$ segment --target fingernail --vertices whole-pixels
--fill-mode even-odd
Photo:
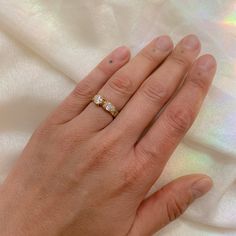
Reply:
[[[162,51],[168,51],[172,48],[173,44],[169,36],[162,36],[158,38],[157,39],[156,44],[156,48]]]
[[[193,186],[192,184],[191,189],[194,199],[198,198],[202,196],[210,190],[213,184],[212,180],[208,177],[204,177],[199,180],[193,183]]]
[[[114,57],[118,60],[123,60],[128,57],[129,52],[128,48],[125,46],[120,46],[122,47],[118,47],[114,52]]]
[[[188,35],[190,36],[186,36],[183,40],[182,43],[183,47],[185,47],[187,49],[194,50],[192,49],[197,49],[199,47],[200,43],[198,39],[195,35]]]
[[[213,56],[209,55],[204,55],[206,56],[201,57],[198,62],[197,64],[200,69],[204,71],[208,71],[212,69],[212,68],[216,66],[216,62]]]

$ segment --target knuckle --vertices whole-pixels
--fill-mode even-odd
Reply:
[[[186,57],[182,55],[177,52],[173,52],[170,57],[171,60],[176,64],[180,65],[180,66],[185,68],[189,66],[190,62],[189,61]]]
[[[154,54],[152,54],[146,49],[144,49],[140,51],[140,55],[144,58],[148,60],[148,61],[152,63],[156,63],[157,62],[157,58],[155,58]]]
[[[142,144],[141,142],[136,148],[135,151],[137,156],[142,159],[146,159],[151,160],[156,159],[158,155],[158,151],[154,145],[151,146],[151,145],[147,147],[147,146]]]
[[[181,200],[177,199],[175,195],[171,192],[169,200],[166,205],[167,209],[166,209],[168,217],[168,221],[170,222],[176,219],[181,215],[182,215],[187,208],[188,204],[184,201],[179,201]]]
[[[166,99],[168,95],[167,89],[166,86],[165,86],[160,83],[152,83],[148,82],[150,83],[146,83],[141,90],[140,90],[145,97],[151,102],[157,103],[160,102],[164,102]]]
[[[114,70],[114,68],[109,66],[106,66],[106,64],[102,62],[103,63],[98,64],[98,65],[94,72],[95,72],[96,76],[98,75],[96,74],[101,74],[101,77],[107,77],[109,78],[113,72]]]
[[[166,115],[166,122],[170,128],[171,127],[177,134],[182,134],[186,132],[190,127],[194,118],[194,115],[191,108],[181,107],[174,107],[176,108],[169,109],[167,110]]]
[[[130,188],[131,187],[140,182],[139,180],[142,180],[144,175],[145,177],[146,175],[148,166],[144,164],[140,164],[142,163],[138,161],[134,162],[132,162],[125,166],[121,172],[122,174],[122,185],[121,187],[123,191]]]
[[[124,73],[124,72],[120,70],[119,72],[115,73],[115,74],[107,83],[110,88],[120,95],[129,95],[133,93],[133,84],[132,79],[128,73]]]
[[[72,96],[73,96],[77,98],[79,97],[80,98],[85,98],[92,97],[94,96],[94,92],[92,86],[91,88],[91,83],[90,83],[85,79],[80,82],[79,83],[74,89],[72,92]]]
[[[137,171],[131,170],[127,171],[127,170],[123,172],[123,176],[122,187],[121,186],[122,190],[123,190],[127,189],[134,185],[135,182],[136,184],[138,176]]]
[[[97,150],[98,151],[94,154],[101,160],[107,159],[107,157],[110,157],[113,153],[113,149],[114,143],[113,141],[105,140],[99,147]]]
[[[156,163],[158,153],[156,150],[150,151],[146,148],[145,149],[141,147],[138,149],[140,150],[136,149],[133,158],[129,159],[129,161],[125,164],[121,170],[122,176],[123,174],[123,189],[128,188],[135,185],[140,184],[141,181],[142,183],[144,178],[145,178],[152,173],[153,168],[156,167],[157,161]]]
[[[92,147],[90,152],[91,160],[90,164],[90,168],[96,167],[100,165],[105,162],[109,161],[111,158],[111,156],[113,160],[117,153],[116,148],[115,150],[116,140],[115,138],[109,138],[107,135],[106,139],[103,140],[103,142],[99,141],[102,138],[98,138],[99,140],[96,139],[94,143],[92,143]],[[98,144],[99,142],[99,146]]]
[[[204,91],[206,91],[206,90],[208,86],[205,79],[204,79],[199,76],[192,76],[192,78],[191,76],[189,80],[191,84],[191,85]]]

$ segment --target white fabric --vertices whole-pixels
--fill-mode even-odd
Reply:
[[[167,236],[232,235],[236,235],[236,124],[236,84],[235,80],[236,45],[235,41],[236,31],[236,5],[234,0],[219,1],[204,0],[148,0],[144,1],[136,0],[93,0],[87,1],[73,0],[0,0],[0,153],[0,176],[3,181],[13,163],[17,158],[34,130],[42,119],[59,104],[74,87],[98,62],[114,48],[124,44],[130,47],[133,55],[150,40],[160,34],[169,34],[176,42],[187,33],[196,33],[202,41],[204,51],[213,53],[216,57],[219,65],[216,78],[199,116],[194,125],[176,151],[155,188],[181,175],[197,172],[208,173],[213,179],[215,184],[213,190],[203,198],[195,202],[181,218],[161,231],[158,235]]]

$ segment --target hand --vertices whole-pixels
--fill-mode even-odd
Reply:
[[[36,130],[0,189],[0,228],[1,236],[43,236],[65,235],[72,236],[76,235],[89,236],[142,236],[151,235],[179,216],[193,200],[201,196],[211,188],[212,182],[210,178],[204,175],[196,174],[182,177],[170,183],[149,197],[145,198],[151,187],[158,178],[172,153],[192,124],[208,91],[216,70],[216,62],[212,56],[206,55],[196,59],[200,51],[200,42],[195,36],[190,35],[179,42],[174,49],[171,39],[167,36],[160,37],[152,41],[131,60],[129,50],[125,47],[118,48],[104,59],[80,82],[66,99],[46,119]],[[115,119],[106,111],[92,103],[91,98],[96,94],[101,94],[115,105],[121,111]],[[158,113],[158,119],[154,119]]]

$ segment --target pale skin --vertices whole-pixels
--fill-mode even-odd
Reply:
[[[194,121],[206,96],[216,71],[216,62],[213,56],[209,55],[198,56],[200,52],[200,43],[196,36],[188,35],[175,46],[169,36],[162,36],[154,39],[139,52],[132,60],[128,47],[119,47],[103,59],[73,90],[65,99],[40,125],[34,133],[6,179],[0,188],[0,228],[1,236],[59,236],[150,236],[180,216],[193,201],[208,192],[212,186],[212,180],[204,174],[194,174],[181,177],[168,184],[149,197],[145,197],[152,186],[158,179],[171,155]],[[115,105],[120,112],[114,120],[110,114],[90,101],[95,94],[101,94]]]

